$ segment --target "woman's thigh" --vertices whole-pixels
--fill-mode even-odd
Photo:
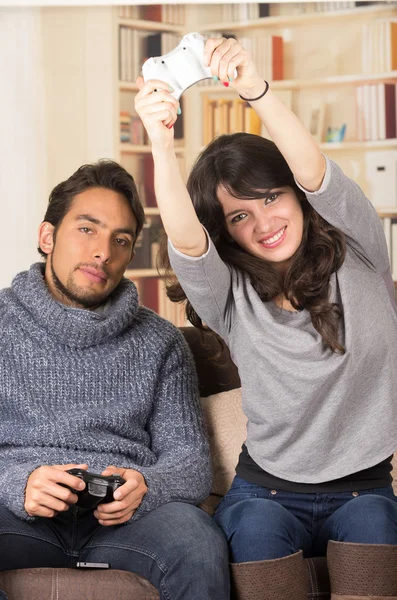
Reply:
[[[274,500],[271,490],[247,482],[240,477],[236,477],[229,491],[222,500],[214,516],[215,520],[224,533],[229,543],[230,557],[231,562],[242,562],[264,560],[284,557],[302,549],[306,555],[310,555],[311,547],[311,538],[304,526],[294,514],[280,503]]]
[[[319,554],[325,554],[328,540],[356,543],[381,544],[388,544],[397,545],[397,499],[391,488],[380,488],[358,492],[356,497],[352,498],[350,494],[340,494],[339,497],[346,496],[346,501],[326,519],[319,531],[315,541],[315,551]]]

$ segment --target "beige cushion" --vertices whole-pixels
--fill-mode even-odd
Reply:
[[[210,513],[212,513],[222,497],[228,490],[235,474],[235,470],[242,445],[246,439],[246,427],[247,419],[242,411],[241,387],[233,390],[212,395],[201,399],[202,408],[209,435],[212,456],[213,470],[213,481],[212,494],[201,506]],[[397,496],[397,452],[393,460],[394,469],[393,473],[394,479],[393,486]]]

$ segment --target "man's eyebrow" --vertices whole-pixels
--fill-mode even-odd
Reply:
[[[101,227],[105,228],[106,226],[103,222],[96,218],[88,214],[82,214],[76,216],[76,220],[79,221],[88,221]],[[136,234],[136,232],[129,228],[119,228],[115,230],[114,229],[114,233],[119,234],[123,233],[126,234],[131,235],[132,238],[135,238]]]

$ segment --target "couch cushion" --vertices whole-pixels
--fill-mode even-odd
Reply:
[[[247,419],[242,411],[242,404],[241,387],[227,392],[216,393],[206,398],[201,398],[202,409],[209,436],[213,469],[213,483],[211,496],[201,506],[211,514],[219,502],[221,498],[228,490],[234,477],[240,451],[246,437],[246,425]]]
[[[159,600],[159,595],[156,589],[145,579],[133,573],[118,570],[78,569],[65,569],[36,568],[0,572],[0,586],[7,594],[9,600],[68,600],[77,599],[82,600],[83,598],[101,600],[130,600],[134,598],[138,600]]]

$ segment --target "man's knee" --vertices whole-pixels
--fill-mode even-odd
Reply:
[[[177,549],[181,555],[185,554],[190,560],[194,560],[195,555],[201,560],[215,560],[223,555],[227,556],[227,542],[222,532],[215,522],[206,512],[199,508],[186,503],[172,502],[164,505],[157,510],[159,521],[165,519],[169,528],[173,530],[173,547]]]

